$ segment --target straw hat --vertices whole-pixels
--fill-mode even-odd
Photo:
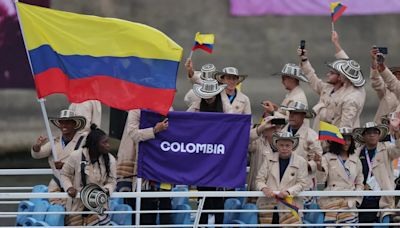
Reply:
[[[276,132],[278,133],[274,133],[272,137],[272,142],[271,147],[275,150],[277,150],[277,141],[282,140],[290,140],[293,142],[293,146],[292,151],[296,150],[299,144],[299,136],[293,136],[291,132]]]
[[[224,81],[222,79],[222,77],[225,75],[231,75],[238,76],[239,78],[238,84],[245,80],[248,76],[249,75],[240,75],[237,68],[233,67],[227,67],[223,68],[222,72],[217,72],[215,75],[216,80],[218,80],[220,82]]]
[[[284,76],[288,76],[296,79],[301,81],[309,83],[308,79],[306,77],[303,73],[300,67],[295,64],[291,63],[286,63],[281,72],[273,74],[275,77],[275,75]]]
[[[379,132],[379,141],[382,141],[386,136],[389,130],[387,126],[382,124],[379,124],[379,125],[374,122],[366,122],[363,127],[359,128],[355,128],[353,131],[353,136],[355,141],[361,144],[365,144],[364,135],[363,135],[367,129],[377,129]]]
[[[200,71],[203,73],[200,75],[200,78],[203,80],[207,80],[205,79],[210,78],[215,79],[216,67],[212,64],[206,64],[202,66]]]
[[[228,85],[222,84],[224,85],[219,85],[218,81],[214,79],[209,78],[205,80],[203,80],[201,85],[197,84],[193,84],[193,91],[195,94],[197,96],[201,98],[206,99],[211,98],[222,92],[226,87]]]
[[[360,66],[356,61],[347,59],[346,60],[342,59],[341,60],[337,60],[332,63],[329,63],[328,66],[333,69],[337,71],[351,81],[352,84],[356,87],[361,87],[365,84],[365,80],[362,73]]]
[[[313,110],[308,109],[307,105],[299,101],[296,101],[291,103],[290,102],[289,106],[282,106],[281,109],[284,110],[291,112],[297,112],[306,113],[305,119],[306,118],[311,118],[315,117],[316,114],[315,113]]]
[[[67,120],[71,120],[75,121],[75,125],[74,129],[76,130],[80,130],[84,128],[86,124],[86,118],[83,116],[77,116],[74,111],[70,110],[61,110],[60,115],[59,117],[49,117],[49,120],[58,128],[60,128],[60,121]]]

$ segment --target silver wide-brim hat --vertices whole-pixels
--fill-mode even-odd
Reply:
[[[216,80],[222,83],[223,83],[223,81],[222,77],[225,75],[233,75],[238,77],[238,83],[240,83],[245,80],[248,76],[249,75],[245,75],[239,74],[238,69],[234,67],[227,67],[223,68],[222,72],[216,72],[215,75]]]
[[[397,118],[397,114],[396,112],[393,112],[389,113],[385,115],[381,116],[381,123],[388,126],[390,125],[390,120],[396,118]]]
[[[392,73],[399,72],[400,72],[400,67],[396,66],[392,67],[389,68],[389,69]]]
[[[275,150],[277,150],[277,141],[282,140],[290,140],[293,142],[293,146],[292,151],[296,150],[299,144],[299,136],[293,136],[291,132],[277,132],[273,134],[272,138],[272,142],[271,147]]]
[[[365,80],[362,73],[360,65],[355,61],[354,60],[346,59],[340,59],[326,65],[335,70],[346,77],[355,87],[361,87],[365,84]]]
[[[373,128],[378,130],[379,132],[379,141],[382,141],[387,135],[389,131],[388,127],[385,125],[381,124],[377,124],[374,122],[368,122],[364,124],[364,126],[359,128],[355,128],[353,131],[353,137],[355,141],[361,144],[364,144],[365,142],[363,134],[364,134],[367,129],[371,129]]]
[[[200,78],[203,80],[207,80],[205,79],[210,78],[215,79],[216,73],[217,73],[216,68],[213,64],[206,64],[201,67],[201,73]]]
[[[204,99],[208,99],[213,97],[220,93],[225,89],[227,85],[225,84],[219,85],[218,81],[214,79],[209,78],[207,79],[202,81],[201,85],[197,84],[193,84],[193,91],[195,95],[199,97]]]
[[[353,132],[353,129],[348,127],[341,127],[340,129],[339,127],[339,131],[342,135],[343,136],[352,136]]]
[[[75,121],[75,125],[74,129],[76,130],[80,130],[84,128],[86,124],[86,118],[83,116],[77,116],[74,111],[70,110],[61,110],[60,115],[59,117],[49,117],[49,121],[53,123],[57,128],[60,128],[60,121],[66,120],[70,120]]]
[[[273,74],[273,76],[288,76],[296,79],[301,81],[309,83],[309,81],[306,77],[302,71],[300,67],[295,64],[291,63],[288,63],[287,65],[286,63],[281,72]]]
[[[309,118],[314,118],[316,114],[315,113],[312,109],[308,109],[307,105],[299,101],[296,101],[291,103],[287,106],[281,106],[281,109],[284,110],[291,112],[299,112],[304,113],[306,114],[305,118],[311,119]]]

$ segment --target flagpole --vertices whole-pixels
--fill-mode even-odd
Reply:
[[[332,32],[335,31],[334,24],[333,20],[331,23]]]
[[[135,224],[138,228],[140,224],[140,217],[141,213],[139,213],[141,209],[141,198],[139,195],[136,199],[136,205],[135,212],[136,210],[135,217]],[[136,181],[136,192],[140,193],[141,191],[142,182],[142,178],[137,178]]]
[[[188,58],[191,59],[192,59],[193,51],[192,49],[191,51]]]
[[[55,152],[55,148],[53,136],[50,128],[49,121],[47,115],[47,113],[44,102],[46,100],[43,98],[38,99],[38,101],[40,104],[41,109],[42,113],[45,123],[46,130],[48,135],[48,137],[51,147],[53,158],[54,161],[59,161]],[[30,67],[32,76],[34,80],[34,75],[33,71],[32,64],[29,53],[27,49],[26,40],[25,40],[23,28],[22,23],[20,19],[20,13],[17,6],[18,0],[15,0],[15,4],[18,20],[19,25],[21,32],[25,48],[26,53]]]

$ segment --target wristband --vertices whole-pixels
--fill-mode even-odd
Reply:
[[[305,58],[300,60],[303,62],[304,62],[308,61],[308,58]]]

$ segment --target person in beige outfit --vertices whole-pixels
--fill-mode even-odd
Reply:
[[[257,190],[255,183],[256,176],[263,162],[266,158],[267,154],[274,153],[271,146],[272,140],[272,135],[275,133],[280,131],[283,125],[277,125],[270,123],[274,119],[279,119],[273,116],[264,117],[264,121],[258,126],[250,130],[250,138],[248,151],[250,156],[250,169],[248,174],[247,183],[247,188],[249,191],[253,191]]]
[[[278,75],[282,77],[282,83],[285,88],[288,92],[285,97],[280,106],[283,107],[288,107],[292,102],[298,101],[308,106],[308,102],[305,94],[303,90],[300,86],[300,81],[308,83],[308,80],[302,72],[299,66],[291,63],[287,63],[283,68],[281,72],[273,75]],[[288,119],[289,115],[287,111],[283,110],[277,105],[270,101],[263,101],[263,105],[267,114]]]
[[[78,131],[84,128],[86,122],[85,117],[76,115],[73,111],[67,110],[62,110],[59,117],[58,117],[48,119],[61,131],[61,135],[54,138],[55,152],[57,159],[53,157],[51,145],[47,138],[40,136],[35,144],[31,147],[31,154],[34,159],[48,158],[48,162],[53,172],[53,177],[48,186],[48,192],[63,192],[64,190],[60,180],[60,171],[64,163],[74,150],[79,150],[83,144],[84,146],[86,134]],[[54,204],[65,204],[65,200],[61,199],[50,199],[50,202]]]
[[[257,205],[260,210],[270,209],[274,209],[284,210],[288,209],[283,203],[277,203],[277,199],[286,200],[293,199],[292,204],[300,209],[303,208],[303,199],[300,197],[296,197],[299,193],[307,188],[308,184],[308,180],[307,161],[300,156],[293,153],[298,145],[299,138],[288,132],[282,132],[273,134],[272,145],[278,152],[272,153],[267,155],[267,159],[263,162],[256,179],[256,185],[257,189],[263,192],[265,196],[258,198]],[[297,224],[303,222],[290,213],[284,212],[275,213],[263,212],[259,212],[259,219],[261,224]]]
[[[345,143],[344,145],[337,142],[329,141],[329,151],[322,156],[315,156],[315,160],[317,164],[317,169],[323,173],[321,182],[325,183],[325,191],[361,191],[364,189],[363,180],[362,165],[360,159],[355,153],[355,143],[352,134],[352,128],[340,128],[339,131],[343,136]],[[356,209],[356,207],[361,205],[362,197],[320,197],[318,203],[321,209]],[[352,212],[325,212],[325,223],[340,223],[351,224],[358,223],[358,213]]]
[[[108,136],[94,124],[91,125],[91,130],[87,137],[86,142],[82,149],[74,151],[65,163],[61,172],[61,178],[62,184],[71,198],[68,198],[66,205],[66,211],[86,211],[81,199],[75,198],[77,193],[86,185],[91,183],[96,184],[105,190],[106,194],[109,196],[114,190],[116,186],[116,161],[112,154],[109,153],[110,149],[110,145],[108,141]],[[66,218],[66,225],[78,226],[95,225],[109,225],[110,219],[109,215],[102,215],[93,214],[89,215],[68,215]]]
[[[400,142],[398,139],[400,135],[399,130],[399,124],[400,122],[398,118],[390,120],[391,125],[395,126],[394,132],[396,140],[395,144],[379,142],[388,134],[388,129],[386,125],[379,125],[373,122],[368,122],[361,128],[355,128],[353,134],[355,141],[361,144],[361,146],[355,150],[361,161],[363,170],[363,179],[364,189],[376,191],[385,190],[395,190],[394,176],[392,164],[393,160],[400,157]],[[395,206],[395,200],[393,196],[368,196],[363,199],[360,209],[393,209]],[[386,215],[393,214],[390,212],[384,212],[380,213],[372,212],[359,212],[359,223],[370,222],[381,222]]]
[[[321,97],[318,102],[313,108],[316,114],[313,127],[315,131],[319,129],[319,121],[323,121],[337,126],[338,127],[348,127],[352,128],[360,126],[360,121],[359,119],[365,102],[366,94],[363,86],[365,83],[359,64],[353,60],[349,60],[348,57],[339,44],[339,38],[335,30],[332,34],[332,41],[336,48],[335,58],[339,59],[328,65],[330,69],[327,75],[328,79],[325,83],[317,76],[306,55],[307,51],[299,49],[297,50],[301,60],[301,68],[305,74],[310,83],[311,88]]]
[[[81,130],[89,133],[91,124],[96,124],[99,128],[101,127],[101,123],[102,109],[100,101],[94,100],[89,100],[81,103],[71,103],[68,109],[73,111],[77,114],[75,115],[84,116],[86,120],[86,126]]]
[[[307,106],[300,102],[296,101],[287,107],[281,107],[285,110],[289,112],[289,123],[281,130],[284,132],[289,132],[294,135],[299,137],[299,146],[292,152],[295,154],[300,156],[308,162],[308,189],[315,189],[317,184],[316,175],[316,164],[313,157],[317,154],[322,156],[322,149],[320,141],[318,139],[318,134],[305,123],[305,119],[309,119],[315,116],[312,110],[309,110]]]
[[[379,72],[377,68],[377,64],[376,57],[378,53],[378,49],[374,47],[371,51],[372,64],[371,65],[370,74],[371,86],[376,92],[380,101],[374,120],[375,123],[381,123],[381,117],[395,111],[399,106],[399,102],[398,98],[395,93],[390,90],[389,87],[394,87],[385,83]],[[393,74],[398,81],[400,78],[400,68],[394,67],[390,69]],[[392,74],[390,76],[385,78],[392,78]]]
[[[117,158],[117,177],[118,175],[117,191],[136,191],[137,185],[136,181],[137,177],[138,146],[140,141],[144,141],[154,139],[157,133],[164,131],[168,128],[168,120],[166,119],[157,123],[154,127],[139,129],[140,123],[141,109],[135,109],[129,111],[120,145],[119,148]],[[141,225],[151,225],[155,220],[156,214],[141,214]],[[155,201],[149,198],[145,198],[141,200],[141,206],[142,210],[145,210],[153,205]],[[155,183],[148,180],[143,180],[141,188],[145,191],[154,190],[154,185]],[[135,199],[133,198],[125,199],[125,203],[129,204],[132,208],[136,208]],[[164,222],[164,217],[170,214],[163,213],[161,217],[162,221],[160,222]],[[135,221],[135,215],[132,213],[132,221]],[[170,199],[164,198],[160,198],[168,201]]]

